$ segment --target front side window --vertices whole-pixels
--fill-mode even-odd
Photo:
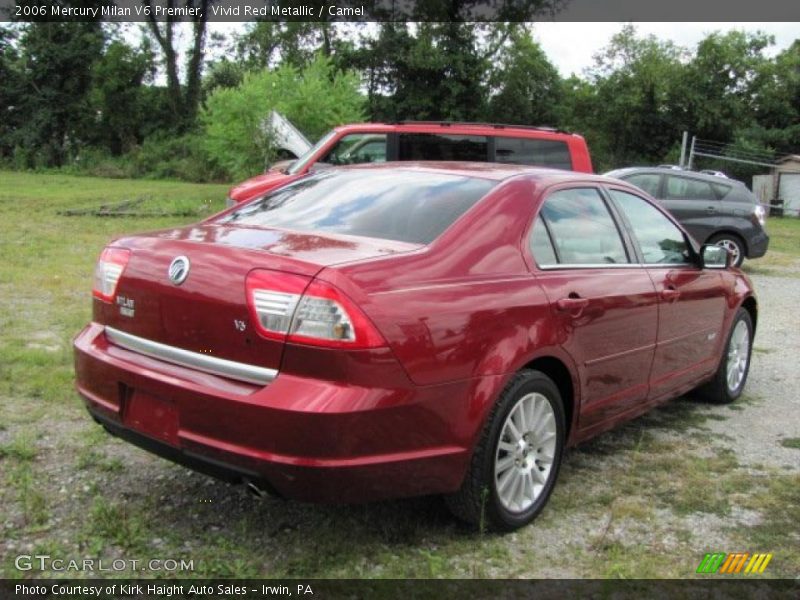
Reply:
[[[295,174],[301,172],[311,161],[316,153],[333,139],[338,134],[334,129],[324,136],[305,153],[295,161],[291,165],[287,171],[288,174]]]
[[[659,198],[660,176],[659,174],[645,174],[638,174],[625,178],[626,181],[638,187],[655,198]]]
[[[429,173],[407,170],[379,171],[355,168],[325,170],[277,189],[220,218],[217,223],[283,229],[312,233],[334,233],[422,244],[429,244],[494,187],[497,181],[439,173]]]
[[[666,177],[666,199],[685,200],[718,200],[717,196],[709,183],[694,179],[670,175]]]
[[[611,195],[627,218],[630,223],[643,255],[644,263],[656,265],[661,264],[691,264],[691,258],[686,240],[681,230],[656,208],[643,199],[631,194],[617,190],[610,190]]]
[[[449,134],[405,133],[399,135],[398,150],[398,160],[403,161],[471,161],[486,162],[488,158],[488,138],[483,136]]]
[[[337,166],[342,165],[359,164],[386,161],[386,134],[374,133],[358,133],[346,135],[324,156],[318,162]]]
[[[572,161],[568,145],[565,141],[523,138],[497,137],[495,141],[495,162],[504,163],[540,166],[568,170],[572,170]]]
[[[554,192],[549,196],[542,207],[541,214],[549,229],[560,264],[569,265],[599,265],[624,264],[629,262],[620,233],[605,203],[598,190],[594,188],[576,188]]]

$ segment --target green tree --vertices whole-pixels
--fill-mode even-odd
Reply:
[[[563,98],[559,111],[560,116],[558,122],[561,128],[579,133],[585,137],[591,153],[592,162],[595,170],[601,172],[622,164],[614,158],[615,154],[613,146],[606,138],[604,126],[597,121],[597,110],[599,103],[596,86],[591,82],[573,74],[562,82]]]
[[[203,82],[203,89],[204,97],[206,97],[217,88],[232,88],[240,85],[247,71],[241,63],[222,58],[211,63],[207,67]]]
[[[152,79],[154,72],[153,57],[148,43],[137,49],[133,48],[120,40],[113,40],[95,65],[93,75],[93,85],[90,96],[94,111],[97,116],[94,141],[104,146],[115,155],[123,154],[144,140],[143,123],[152,117],[141,86]]]
[[[20,102],[20,109],[25,116],[15,136],[25,166],[60,166],[84,144],[94,127],[94,116],[90,109],[89,92],[91,88],[93,68],[103,50],[104,34],[99,22],[37,22],[28,24],[24,27],[20,43],[21,64],[20,75],[23,81],[23,92]]]
[[[353,53],[354,65],[363,69],[366,79],[370,109],[374,118],[384,120],[416,119],[443,120],[477,120],[485,114],[487,91],[487,73],[489,65],[486,54],[480,51],[476,25],[455,22],[418,24],[416,34],[412,35],[407,24],[383,23],[377,38],[368,42],[362,50]]]
[[[541,48],[524,28],[516,28],[511,34],[509,44],[502,49],[492,71],[490,82],[493,94],[489,102],[489,119],[496,122],[532,125],[558,125],[560,106],[563,100],[563,93],[560,76]]]
[[[263,170],[275,157],[275,147],[269,131],[263,126],[271,110],[275,110],[284,115],[310,139],[317,139],[332,127],[344,123],[363,120],[364,97],[358,92],[360,81],[356,73],[337,71],[329,58],[319,54],[303,71],[289,65],[283,65],[274,70],[265,70],[248,74],[240,85],[234,88],[217,88],[208,98],[201,116],[205,129],[205,143],[209,154],[235,179],[245,178]]]
[[[740,129],[738,134],[760,142],[780,152],[795,154],[800,146],[800,40],[796,40],[791,46],[776,56],[774,60],[767,61],[759,71],[753,84],[753,102],[756,124],[747,130]]]
[[[243,35],[238,38],[235,44],[236,53],[240,60],[248,69],[262,69],[286,63],[300,69],[313,60],[318,51],[328,56],[332,53],[335,34],[332,24],[327,22],[285,22],[259,21],[252,24]]]
[[[737,129],[749,127],[754,123],[756,114],[755,87],[759,80],[759,74],[766,68],[769,61],[763,51],[775,42],[773,38],[762,33],[752,33],[735,30],[723,34],[718,32],[710,34],[698,44],[695,56],[687,68],[685,78],[682,82],[691,130],[700,138],[723,142],[733,141]]]
[[[175,26],[182,18],[174,16],[167,16],[162,20],[157,19],[152,0],[143,0],[143,4],[150,8],[147,21],[149,30],[161,50],[163,67],[166,73],[168,96],[171,109],[173,113],[173,125],[176,131],[186,131],[194,125],[197,112],[201,100],[202,82],[206,41],[207,20],[213,0],[166,0],[167,8],[175,8],[177,4],[184,8],[196,8],[196,13],[191,18],[191,43],[186,55],[183,67],[185,82],[181,82],[180,74],[179,53],[176,47],[176,31]]]
[[[654,36],[638,38],[635,27],[628,25],[613,37],[610,44],[595,56],[595,66],[588,71],[588,86],[570,82],[571,106],[565,115],[565,121],[575,130],[586,134],[592,143],[593,159],[597,170],[639,163],[648,163],[662,160],[679,139],[685,123],[684,50],[671,43],[657,40]]]
[[[399,68],[413,43],[413,39],[406,24],[387,22],[381,24],[378,35],[373,38],[366,38],[361,46],[350,55],[350,65],[362,74],[367,93],[367,109],[372,121],[396,120],[399,118],[395,94],[398,80],[400,76]]]
[[[0,157],[9,157],[14,147],[18,128],[24,120],[24,114],[20,107],[23,100],[23,83],[18,64],[19,58],[14,46],[16,35],[14,31],[6,27],[0,27],[0,80],[2,84],[0,88]]]

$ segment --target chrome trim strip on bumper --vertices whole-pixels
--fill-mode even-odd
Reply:
[[[105,334],[110,343],[125,349],[167,362],[212,374],[260,385],[265,385],[273,381],[278,374],[278,370],[228,360],[190,351],[156,342],[126,333],[111,327],[105,327]]]

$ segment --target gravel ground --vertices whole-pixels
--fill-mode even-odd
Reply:
[[[437,500],[427,498],[354,507],[308,505],[271,499],[254,500],[239,487],[228,486],[177,466],[107,436],[92,424],[77,400],[31,421],[13,416],[34,406],[34,401],[20,398],[0,398],[0,446],[22,437],[35,447],[34,457],[19,458],[10,449],[0,453],[0,528],[0,576],[20,576],[10,564],[19,553],[41,552],[56,556],[113,558],[182,557],[197,561],[195,576],[396,577],[687,577],[707,551],[774,551],[773,576],[796,577],[800,571],[796,476],[800,471],[800,449],[781,446],[781,440],[800,437],[796,366],[800,345],[798,314],[800,283],[795,266],[753,277],[760,304],[752,367],[744,396],[732,406],[708,406],[683,398],[568,452],[550,505],[533,525],[506,536],[476,534],[457,525]],[[48,352],[58,341],[43,335],[30,341]]]
[[[798,365],[800,353],[800,276],[782,277],[755,275],[753,279],[759,303],[759,316],[750,373],[745,392],[748,397],[755,399],[753,410],[740,411],[725,421],[713,421],[707,425],[713,432],[730,436],[730,447],[734,449],[739,462],[750,467],[768,465],[777,466],[800,472],[800,451],[779,445],[782,438],[800,438],[800,403]],[[793,275],[797,270],[786,270]]]

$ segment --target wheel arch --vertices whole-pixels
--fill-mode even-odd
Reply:
[[[744,252],[744,257],[748,258],[750,253],[749,246],[745,237],[733,229],[725,227],[721,229],[716,230],[709,235],[703,243],[708,244],[712,238],[722,235],[725,235],[734,237],[741,242]]]
[[[565,442],[569,440],[577,420],[577,405],[576,382],[572,372],[562,360],[554,356],[539,356],[526,364],[522,368],[540,371],[552,379],[558,389],[562,399],[565,416],[566,433]]]
[[[752,296],[747,296],[742,302],[740,306],[748,312],[752,322],[753,328],[753,333],[754,335],[757,328],[757,322],[758,310],[756,298]]]

